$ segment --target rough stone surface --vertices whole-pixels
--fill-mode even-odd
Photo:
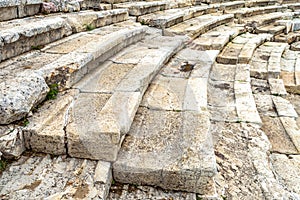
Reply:
[[[10,165],[6,171],[2,173],[1,178],[2,183],[0,189],[0,195],[1,199],[81,199],[105,199],[108,194],[111,180],[111,170],[110,163],[99,161],[100,162],[80,159],[69,158],[61,156],[57,157],[52,157],[49,155],[32,155],[24,155],[18,160]]]
[[[243,123],[232,123],[214,122],[211,128],[214,140],[215,151],[218,167],[218,175],[215,180],[217,184],[217,193],[224,198],[231,199],[241,199],[245,198],[256,199],[278,199],[289,198],[294,199],[294,194],[291,193],[284,188],[275,175],[273,167],[269,161],[269,154],[270,144],[267,137],[257,126]]]
[[[66,139],[65,126],[69,123],[68,114],[70,108],[73,102],[78,94],[78,91],[74,90],[70,90],[67,92],[60,93],[56,99],[45,102],[32,116],[28,118],[29,123],[24,129],[24,136],[26,148],[32,150],[32,151],[48,153],[58,155],[66,154],[67,152],[65,145],[67,143]]]
[[[23,132],[22,131],[23,127],[14,125],[11,125],[7,126],[0,126],[0,150],[1,156],[8,159],[12,159],[17,158],[22,155],[22,154],[25,150],[25,145],[24,141]]]
[[[281,184],[286,184],[291,192],[293,192],[294,198],[295,199],[299,199],[300,197],[300,190],[299,186],[300,182],[300,156],[298,155],[292,155],[288,156],[281,154],[277,154],[273,153],[270,157],[275,171],[278,176],[279,180],[283,183]]]
[[[8,124],[17,120],[24,118],[29,112],[32,108],[42,102],[45,98],[49,90],[48,86],[43,78],[40,74],[31,72],[30,71],[26,71],[13,78],[6,79],[0,83],[0,97],[1,95],[0,104],[0,124]]]
[[[167,189],[183,190],[202,194],[208,191],[213,186],[211,177],[215,174],[214,156],[211,150],[211,140],[209,132],[209,119],[207,115],[193,112],[172,112],[149,110],[146,108],[140,108],[133,123],[132,127],[123,144],[117,160],[114,164],[114,178],[118,181],[154,185]]]

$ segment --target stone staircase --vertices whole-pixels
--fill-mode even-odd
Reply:
[[[1,175],[0,199],[157,199],[161,198],[190,199],[239,199],[243,198],[260,199],[300,198],[299,178],[289,179],[290,174],[282,171],[281,164],[293,155],[295,160],[288,162],[294,174],[300,173],[298,161],[300,146],[297,96],[299,88],[298,58],[299,46],[297,42],[297,2],[264,0],[238,1],[181,1],[97,1],[87,0],[73,2],[59,2],[58,9],[47,14],[39,14],[45,6],[42,1],[16,1],[12,3],[0,2],[0,155],[4,160],[0,164],[11,162]],[[289,41],[279,42],[287,37],[293,37]],[[294,23],[293,28],[289,28],[289,23]],[[239,182],[246,177],[245,183]]]

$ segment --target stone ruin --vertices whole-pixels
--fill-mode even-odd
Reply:
[[[174,199],[178,200],[219,199],[300,199],[300,82],[300,1],[294,0],[157,0],[139,1],[117,0],[0,0],[0,178],[0,199]]]

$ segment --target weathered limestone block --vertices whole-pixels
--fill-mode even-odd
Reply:
[[[40,74],[30,71],[26,71],[14,77],[6,79],[0,83],[0,124],[8,124],[17,120],[21,119],[27,115],[33,107],[37,105],[44,100],[49,90],[49,89],[44,79]]]
[[[108,194],[112,179],[111,170],[111,164],[103,161],[94,161],[82,159],[71,158],[63,156],[37,155],[24,155],[10,167],[2,173],[1,177],[2,185],[0,192],[1,199],[84,199],[106,199]]]
[[[272,146],[271,151],[286,154],[297,154],[298,150],[295,146],[289,135],[290,134],[287,134],[282,124],[280,119],[277,117],[262,116],[262,120],[263,122],[262,129],[268,137],[269,140]]]
[[[143,99],[143,101],[142,105],[152,109],[167,110],[174,110],[180,111],[178,110],[183,110],[183,107],[185,92],[187,85],[187,79],[179,78],[164,77],[160,75],[156,77],[156,78],[151,84],[147,90]]]
[[[71,29],[64,19],[57,17],[51,17],[47,18],[35,18],[30,20],[30,22],[26,21],[26,19],[22,19],[12,22],[12,24],[7,23],[3,25],[0,29],[0,34],[2,39],[0,41],[1,50],[0,53],[0,59],[1,61],[21,54],[30,50],[34,48],[38,48],[42,45],[55,41],[63,37],[71,34]]]
[[[209,191],[213,192],[212,178],[216,171],[215,161],[212,144],[211,136],[209,132],[209,118],[207,113],[188,112],[158,111],[140,107],[130,131],[123,144],[117,160],[113,166],[113,173],[115,180],[126,183],[131,183],[153,185],[159,186],[165,189],[170,189],[201,193]]]
[[[28,16],[31,16],[39,13],[40,12],[40,8],[43,2],[43,0],[21,0],[21,4],[18,7],[18,17],[20,18]]]
[[[284,83],[282,79],[269,79],[268,81],[270,86],[271,94],[273,95],[286,96],[287,94],[286,90],[284,86]]]
[[[99,160],[115,161],[121,144],[124,138],[124,134],[127,133],[133,120],[135,114],[140,101],[141,96],[139,92],[115,92],[112,96],[107,94],[92,94],[84,93],[80,94],[70,112],[70,123],[66,128],[68,144],[68,152],[70,156],[75,157],[87,158]]]
[[[25,145],[23,135],[23,127],[22,127],[15,125],[11,125],[7,126],[0,126],[0,152],[3,158],[11,159],[18,158],[25,150]]]
[[[277,96],[272,96],[272,99],[277,111],[278,115],[278,116],[283,117],[288,117],[297,118],[298,116],[298,115],[295,110],[292,104],[287,100],[281,97]]]
[[[291,45],[291,50],[296,51],[300,51],[300,42],[296,42]]]
[[[122,3],[124,4],[118,4],[114,5],[115,8],[119,8],[128,9],[129,14],[134,16],[138,16],[143,15],[157,11],[164,10],[166,9],[167,2],[156,1],[150,2],[142,1],[140,1],[132,3],[133,2]]]
[[[235,76],[236,66],[234,65],[215,64],[214,64],[211,71],[210,75],[210,79],[214,81],[224,81],[231,82],[235,80]]]
[[[114,23],[125,21],[128,17],[128,13],[126,9],[113,9],[115,10],[99,11],[101,12],[91,11],[86,11],[79,13],[70,14],[66,14],[65,16],[69,25],[72,27],[72,31],[75,32],[80,32],[88,30],[89,27],[91,29],[101,27]]]
[[[287,155],[273,153],[270,157],[271,158],[271,162],[277,175],[287,187],[293,194],[295,199],[299,199],[300,197],[300,187],[299,189],[300,181],[300,157],[299,155],[295,155],[285,156]]]
[[[290,117],[280,117],[280,119],[287,134],[288,134],[295,146],[298,151],[299,154],[300,152],[300,130],[297,124],[295,119]]]
[[[67,153],[66,146],[66,138],[65,128],[69,121],[68,118],[68,113],[72,103],[78,94],[78,90],[70,90],[65,93],[60,93],[56,99],[48,101],[40,108],[29,118],[29,124],[23,129],[26,148],[37,152],[41,152],[48,153],[56,155],[62,155]]]
[[[237,111],[238,116],[241,121],[246,122],[255,123],[261,125],[262,123],[259,114],[257,110],[255,101],[252,92],[251,87],[249,82],[243,82],[235,81],[234,86],[235,99]]]

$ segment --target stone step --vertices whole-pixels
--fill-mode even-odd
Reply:
[[[283,80],[281,79],[277,79],[271,78],[267,80],[269,81],[268,82],[270,86],[270,91],[271,95],[280,96],[286,96],[287,94],[284,84]]]
[[[212,11],[213,10],[225,12],[227,10],[237,9],[245,7],[245,1],[228,1],[230,2],[225,2],[210,4],[209,7]],[[210,11],[209,11],[207,12],[212,12]]]
[[[293,178],[295,177],[299,177],[300,175],[300,155],[290,155],[276,154],[272,154],[271,157],[271,161],[272,165],[276,172],[276,173],[280,180],[283,180],[284,184],[295,194],[300,194],[300,190],[298,186],[300,183],[299,178]],[[290,170],[285,170],[288,169]]]
[[[135,2],[128,2],[124,3],[116,4],[113,5],[114,8],[124,9],[128,9],[129,15],[136,16],[144,15],[150,13],[167,9],[167,3],[162,1],[156,1],[150,2],[142,1],[139,1]]]
[[[297,32],[289,32],[287,35],[286,33],[280,34],[276,36],[275,37],[275,42],[282,42],[290,44],[294,42],[299,40],[300,38],[300,31],[295,31]]]
[[[258,114],[255,103],[250,86],[250,82],[249,65],[242,64],[234,65],[229,65],[217,64],[213,66],[210,76],[211,81],[209,82],[208,97],[209,107],[212,117],[211,119],[215,121],[236,122],[247,122],[252,123],[261,124],[261,120]]]
[[[74,33],[88,30],[123,21],[127,19],[128,15],[127,10],[119,9],[120,10],[102,11],[97,12],[95,11],[87,11],[74,14],[73,13],[60,15],[56,15],[44,17],[34,17],[15,20],[7,22],[0,22],[0,33],[1,39],[0,43],[1,47],[0,57],[0,61],[16,56],[33,49],[40,49],[42,46],[55,41],[71,34]]]
[[[299,83],[300,85],[300,75],[299,77],[300,71],[300,61],[299,59],[300,53],[299,51],[295,51],[288,49],[286,49],[281,59],[281,71],[282,69],[280,76],[282,78],[287,91],[291,93],[299,94],[300,93],[299,89],[300,89]]]
[[[238,0],[232,0],[234,1],[226,0],[197,0],[202,3],[212,4],[223,3],[229,2],[240,1]]]
[[[195,39],[189,44],[190,48],[194,49],[203,50],[221,50],[226,46],[228,42],[245,31],[243,26],[238,26],[235,24],[227,24],[215,28],[203,34],[199,37]]]
[[[80,159],[70,158],[63,156],[54,156],[39,154],[30,155],[26,154],[15,162],[9,165],[7,169],[1,175],[1,179],[2,183],[0,189],[0,193],[1,199],[61,199],[65,198],[72,199],[106,199],[108,194],[112,179],[111,164],[103,161],[95,161]]]
[[[6,97],[1,99],[1,124],[6,124],[21,119],[27,115],[31,109],[44,100],[49,89],[46,83],[51,87],[63,90],[71,87],[93,69],[110,57],[115,54],[123,48],[143,38],[147,27],[141,27],[138,23],[128,22],[113,25],[94,30],[89,32],[76,34],[54,43],[50,44],[40,51],[36,51],[11,59],[0,64],[1,90]],[[21,81],[23,86],[16,90],[16,87]]]
[[[254,31],[259,34],[260,33],[267,33],[271,34],[275,36],[285,32],[286,30],[286,26],[282,26],[274,25],[270,24],[272,25],[262,26],[264,27],[259,27]]]
[[[135,114],[145,91],[152,79],[160,68],[181,46],[183,42],[181,37],[166,37],[158,36],[154,38],[148,38],[132,46],[127,48],[103,64],[96,62],[97,68],[74,86],[75,90],[70,94],[68,93],[57,99],[56,103],[45,104],[33,117],[29,118],[29,123],[24,133],[27,148],[39,152],[51,153],[56,155],[67,154],[72,157],[87,158],[97,160],[115,161],[118,151],[123,140],[130,127]],[[151,45],[146,41],[151,40]],[[124,39],[120,41],[124,43]],[[48,112],[44,111],[44,107]]]
[[[207,6],[195,6],[197,7],[186,8],[170,9],[162,11],[158,11],[153,13],[141,16],[139,16],[137,20],[143,24],[160,28],[167,28],[172,26],[176,24],[192,18],[197,17],[205,13],[206,11],[209,7]]]
[[[192,18],[197,17],[201,15],[214,13],[216,12],[220,12],[226,9],[233,9],[239,7],[243,7],[244,5],[244,1],[237,1],[233,2],[228,2],[220,4],[206,5],[197,6],[181,8],[182,9],[172,9],[161,11],[138,17],[138,19],[137,20],[143,24],[145,24],[156,27],[161,28],[167,28],[174,25]]]
[[[117,160],[113,165],[113,169],[114,179],[119,182],[126,183],[132,183],[144,185],[154,185],[167,189],[194,192],[207,197],[211,197],[215,195],[213,178],[216,172],[215,158],[212,146],[212,140],[209,128],[210,128],[209,114],[207,110],[207,99],[206,94],[207,74],[198,74],[205,68],[210,68],[216,57],[218,51],[203,51],[193,50],[186,48],[178,53],[161,71],[151,84],[144,96],[142,104],[139,108],[131,128],[123,143]],[[181,64],[187,62],[195,67],[183,72],[180,68]],[[199,90],[199,85],[201,85],[201,90]]]
[[[239,19],[239,23],[248,25],[254,27],[254,29],[260,26],[262,26],[274,23],[276,21],[282,19],[292,19],[294,15],[294,13],[292,12],[272,12],[274,13],[270,13],[258,15],[253,16]]]
[[[217,60],[218,63],[229,64],[235,64],[239,63],[244,64],[250,63],[249,62],[256,48],[261,44],[266,41],[271,39],[273,35],[267,34],[257,34],[259,35],[254,34],[246,33],[235,38],[224,48],[222,52],[218,55]]]
[[[300,42],[298,41],[299,42],[292,43],[291,46],[291,50],[296,51],[300,51]]]
[[[274,5],[279,2],[276,0],[248,0],[244,3],[246,3],[246,7],[256,7],[269,6]]]
[[[297,0],[282,0],[281,2],[282,4],[286,4],[299,3],[299,1]]]
[[[286,4],[286,6],[290,9],[294,11],[300,10],[300,3],[294,3],[292,4]]]
[[[254,94],[256,102],[259,112],[262,117],[263,124],[262,129],[267,135],[272,145],[271,151],[276,152],[287,154],[299,154],[299,143],[297,138],[299,137],[299,128],[298,128],[295,120],[298,116],[292,104],[288,100],[276,95],[278,94],[273,95],[272,88],[272,83],[271,81],[252,79],[252,89],[255,94]],[[277,81],[282,80],[280,79],[276,79]]]
[[[1,0],[0,3],[0,22],[3,21],[30,16],[34,15],[40,12],[40,8],[43,1],[41,0],[15,0],[9,1],[5,0]]]
[[[250,17],[252,16],[265,14],[277,12],[281,12],[286,10],[288,8],[285,6],[268,6],[264,7],[256,7],[246,8],[242,8],[235,10],[225,11],[225,13],[230,14],[234,14],[234,17],[240,20],[246,17]]]
[[[229,15],[217,15],[207,14],[209,15],[204,15],[187,20],[171,27],[164,30],[164,34],[167,35],[186,35],[192,39],[198,37],[199,35],[204,33],[216,27],[229,22],[233,20],[233,15],[227,14]]]
[[[284,51],[288,48],[288,44],[284,43],[270,42],[266,42],[258,48],[256,52],[254,54],[252,59],[250,63],[251,65],[251,77],[253,77],[267,80],[268,79],[273,78],[277,79],[280,77],[281,71],[281,57]]]

